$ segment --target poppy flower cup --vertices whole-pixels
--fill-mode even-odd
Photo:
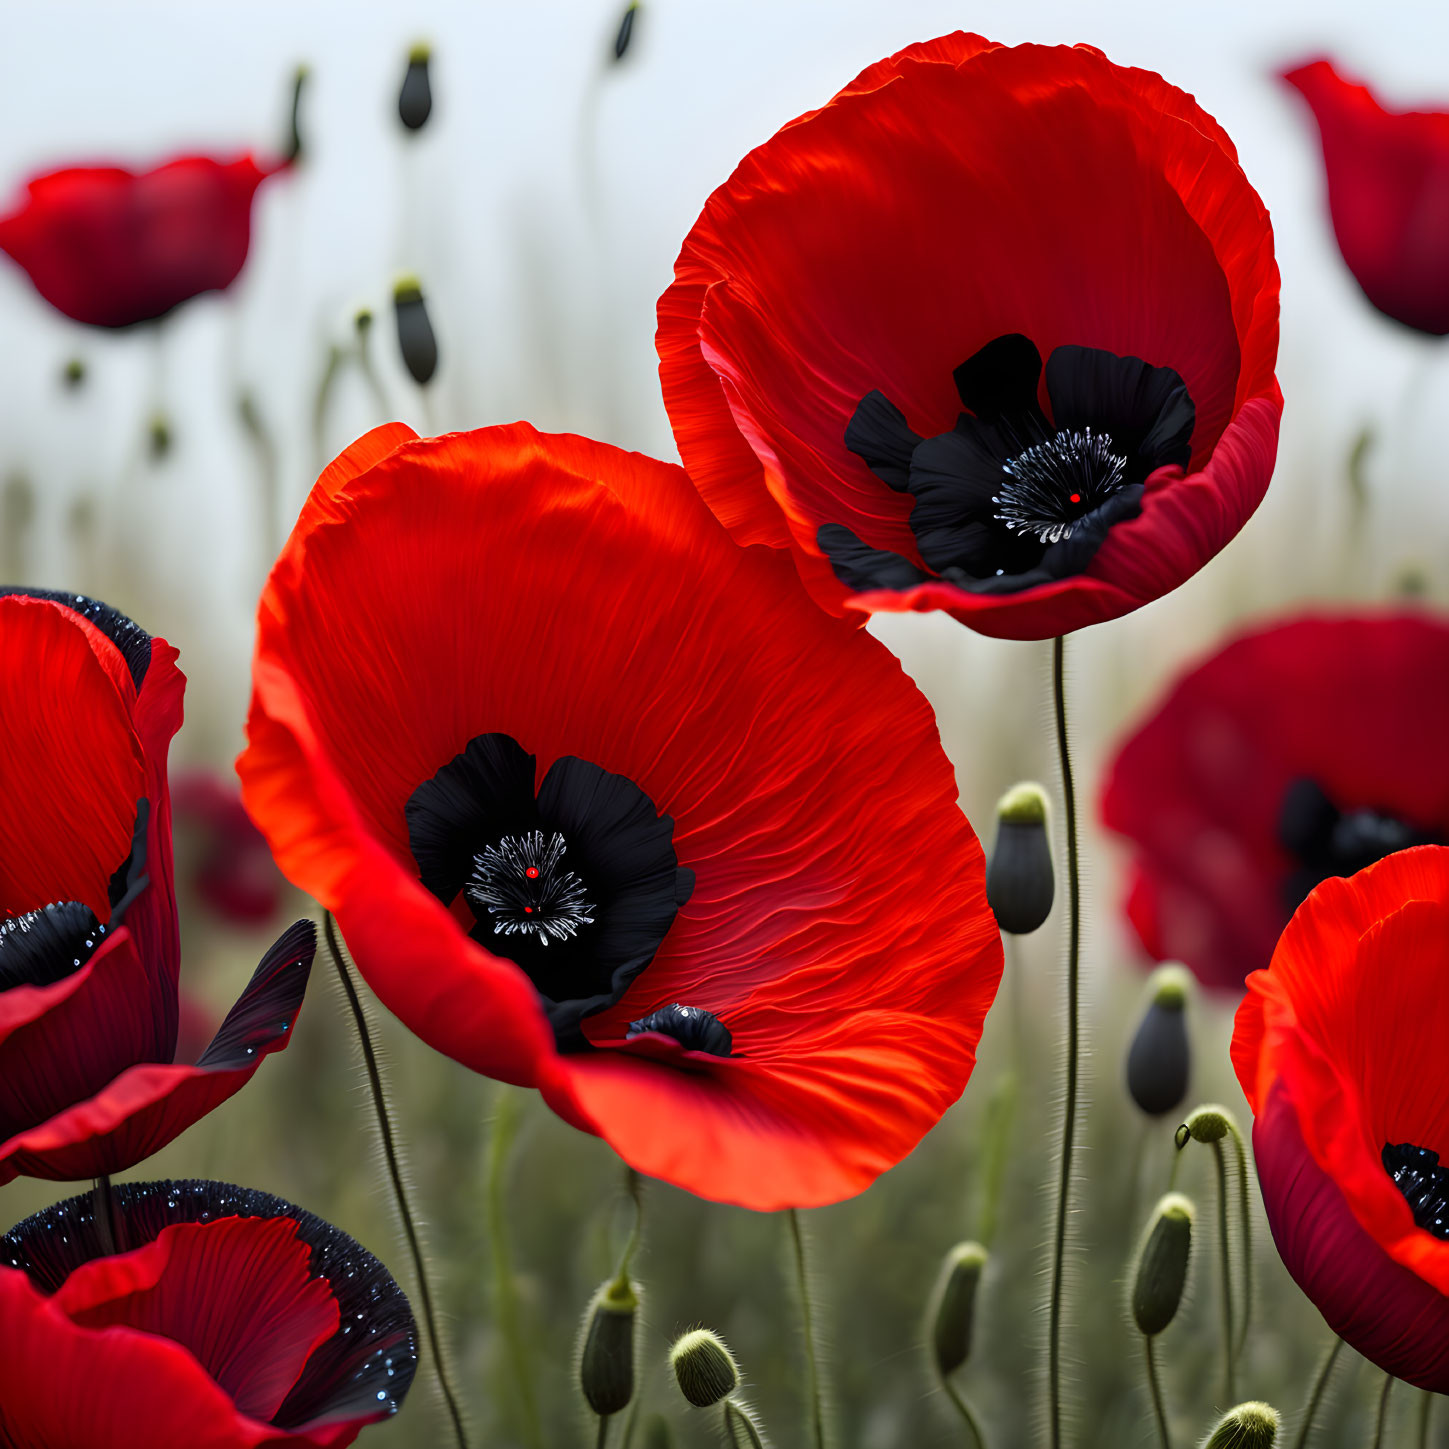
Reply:
[[[1312,111],[1320,135],[1332,226],[1342,258],[1372,306],[1397,322],[1433,336],[1449,335],[1449,113],[1442,111],[1395,111],[1386,109],[1367,86],[1340,74],[1329,60],[1318,59],[1282,72],[1282,81],[1300,93]]]
[[[1427,1390],[1449,1392],[1449,1166],[1449,1079],[1442,1047],[1449,1029],[1449,848],[1427,845],[1394,854],[1347,879],[1327,879],[1310,895],[1286,929],[1269,968],[1253,973],[1236,1020],[1231,1056],[1254,1115],[1254,1151],[1267,1217],[1285,1266],[1334,1331],[1383,1370]]]
[[[1449,623],[1420,612],[1312,613],[1252,627],[1183,673],[1118,748],[1106,771],[1099,815],[1130,846],[1126,913],[1151,960],[1182,960],[1207,985],[1237,992],[1249,972],[1267,965],[1287,920],[1312,888],[1329,876],[1348,876],[1391,852],[1422,843],[1449,843],[1449,763],[1442,746],[1449,729]]]
[[[263,1445],[332,1449],[352,1443],[364,1426],[395,1413],[411,1385],[417,1361],[415,1325],[406,1298],[380,1262],[332,1225],[269,1194],[216,1182],[190,1180],[116,1185],[106,1227],[96,1223],[94,1194],[69,1199],[28,1218],[0,1239],[0,1443],[20,1449],[111,1445],[115,1449],[250,1449]]]
[[[570,436],[545,436],[522,424],[421,441],[399,424],[366,435],[323,473],[266,587],[260,610],[248,747],[238,763],[245,803],[287,875],[335,914],[361,971],[386,1006],[432,1046],[485,1075],[536,1088],[565,1120],[605,1138],[632,1166],[703,1196],[763,1209],[824,1203],[855,1194],[906,1154],[964,1088],[1001,969],[1001,943],[985,898],[983,854],[963,815],[928,705],[879,643],[813,606],[783,557],[734,545],[677,467]]]
[[[122,1171],[150,1155],[239,1089],[266,1053],[283,1044],[302,999],[315,946],[314,927],[300,921],[274,945],[196,1064],[177,1064],[179,951],[166,764],[170,741],[181,722],[184,684],[173,649],[104,604],[80,596],[0,591],[0,650],[6,662],[7,686],[0,703],[0,803],[7,845],[0,862],[0,1185],[21,1174],[65,1181]]]
[[[659,304],[657,340],[664,398],[685,467],[714,511],[740,541],[790,550],[810,591],[831,612],[944,609],[982,633],[1024,639],[1053,636],[1126,613],[1181,584],[1236,535],[1265,493],[1275,456],[1282,398],[1275,378],[1279,284],[1268,217],[1222,128],[1188,96],[1150,72],[1117,67],[1091,47],[1003,46],[958,33],[912,47],[871,67],[822,108],[797,119],[751,153],[706,203]]]

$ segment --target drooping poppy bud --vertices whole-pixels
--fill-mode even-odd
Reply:
[[[978,1242],[964,1242],[952,1248],[943,1261],[932,1295],[929,1313],[930,1339],[933,1364],[941,1378],[947,1378],[966,1362],[971,1348],[975,1300],[982,1273],[988,1259],[987,1250]]]
[[[65,388],[72,391],[79,389],[86,379],[86,366],[84,360],[77,356],[69,359],[63,369],[62,378]]]
[[[616,37],[614,47],[614,59],[616,63],[623,60],[629,49],[632,40],[636,13],[640,7],[639,0],[633,0],[624,11]]]
[[[738,1388],[740,1380],[738,1367],[728,1347],[720,1337],[708,1329],[701,1328],[690,1331],[676,1340],[669,1352],[670,1367],[681,1393],[695,1407],[708,1408],[726,1398]]]
[[[1280,1414],[1268,1404],[1260,1401],[1249,1401],[1238,1405],[1226,1413],[1203,1442],[1202,1449],[1273,1449],[1281,1422]]]
[[[398,113],[403,126],[410,132],[419,132],[430,119],[433,104],[429,68],[431,50],[426,44],[418,44],[411,49],[405,74],[398,97]]]
[[[1192,984],[1191,974],[1181,965],[1169,964],[1158,967],[1148,981],[1148,1004],[1129,1047],[1126,1068],[1127,1085],[1133,1100],[1143,1112],[1155,1117],[1175,1110],[1186,1098],[1192,1057],[1186,1027],[1186,1007]]]
[[[607,1281],[595,1295],[588,1312],[579,1368],[579,1381],[584,1396],[593,1412],[604,1417],[620,1412],[630,1403],[634,1390],[634,1349],[635,1327],[639,1299],[633,1283],[625,1276]]]
[[[1179,1149],[1186,1146],[1187,1140],[1194,1140],[1200,1143],[1209,1144],[1222,1141],[1234,1127],[1231,1115],[1225,1108],[1214,1105],[1204,1105],[1195,1109],[1177,1131],[1176,1142]]]
[[[410,375],[421,386],[426,386],[435,374],[438,361],[438,347],[417,277],[408,276],[399,280],[394,289],[394,301],[399,347],[404,362]]]
[[[1169,1193],[1159,1201],[1138,1250],[1132,1283],[1131,1310],[1138,1330],[1149,1337],[1159,1334],[1171,1323],[1180,1305],[1186,1284],[1190,1255],[1194,1209],[1190,1200],[1178,1193]]]
[[[1054,877],[1050,842],[1047,833],[1047,798],[1041,786],[1029,781],[1017,785],[1000,798],[997,808],[998,830],[986,877],[988,901],[1002,930],[1012,934],[1028,934],[1041,927],[1051,910],[1054,894]]]

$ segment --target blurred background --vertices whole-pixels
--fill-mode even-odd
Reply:
[[[1236,624],[1317,600],[1446,599],[1449,522],[1443,439],[1449,368],[1442,346],[1373,312],[1342,263],[1327,222],[1317,137],[1301,103],[1272,78],[1282,65],[1328,52],[1398,105],[1449,106],[1449,6],[1290,2],[1204,6],[643,0],[625,56],[615,59],[620,3],[126,4],[9,4],[0,63],[0,191],[9,196],[34,172],[95,160],[142,168],[186,151],[222,156],[281,148],[294,67],[308,64],[303,162],[258,191],[250,258],[233,288],[189,302],[159,328],[108,334],[68,323],[0,256],[0,576],[101,596],[177,646],[190,686],[173,764],[211,804],[178,826],[186,987],[202,1031],[226,1009],[281,922],[313,908],[278,883],[218,794],[242,741],[255,600],[267,568],[320,465],[367,427],[395,416],[426,432],[522,419],[675,458],[654,368],[654,305],[703,200],[748,150],[873,61],[915,40],[965,27],[1003,41],[1089,41],[1190,91],[1224,124],[1273,217],[1284,286],[1280,381],[1287,400],[1276,478],[1259,513],[1219,560],[1175,594],[1069,644],[1079,790],[1089,805],[1110,746],[1181,668]],[[997,1249],[980,1305],[979,1346],[963,1379],[999,1447],[1033,1442],[1028,1402],[1037,1371],[1058,1072],[1061,906],[1045,929],[1008,951],[1008,977],[968,1093],[910,1160],[856,1201],[809,1215],[839,1444],[854,1449],[963,1442],[920,1354],[922,1309],[942,1252],[982,1229],[984,1126],[1013,1062],[1022,1068]],[[563,1126],[527,1093],[510,1094],[518,1135],[489,1165],[499,1089],[422,1048],[379,1011],[399,1122],[476,1446],[565,1445],[592,1435],[571,1385],[577,1321],[628,1227],[620,1166],[606,1147]],[[1167,1185],[1172,1123],[1146,1134],[1122,1087],[1122,1053],[1142,995],[1141,951],[1119,917],[1121,853],[1097,831],[1086,810],[1089,1096],[1072,1329],[1082,1443],[1147,1444],[1153,1432],[1122,1304],[1124,1264],[1147,1203]],[[293,1044],[221,1111],[130,1177],[210,1175],[272,1190],[339,1223],[409,1280],[380,1176],[348,1022],[321,956]],[[776,1444],[802,1443],[804,1374],[782,1222],[650,1186],[644,1251],[646,1407],[669,1413],[680,1445],[714,1443],[715,1422],[685,1413],[662,1367],[669,1337],[702,1322],[730,1339]],[[1018,778],[1054,779],[1046,647],[981,639],[942,616],[897,616],[872,624],[934,702],[967,814],[989,844],[994,800]],[[1295,1412],[1328,1331],[1282,1273],[1260,1215],[1256,1227],[1260,1299],[1243,1388]],[[1182,1435],[1200,1434],[1218,1397],[1212,1254],[1201,1252],[1192,1309],[1174,1329],[1167,1388]],[[1249,1120],[1226,1058],[1233,1000],[1194,1004],[1195,1100],[1221,1100]],[[402,273],[420,279],[440,351],[436,378],[421,390],[399,360],[391,290]],[[521,1381],[503,1347],[489,1214],[502,1205],[531,1366]],[[364,1435],[377,1447],[443,1443],[445,1423],[426,1364],[401,1417]],[[1318,1443],[1364,1442],[1374,1375],[1353,1364],[1339,1382]],[[403,130],[396,105],[411,46],[430,44],[433,114],[418,133]],[[221,838],[236,848],[219,871],[252,887],[249,927],[206,875]],[[7,1223],[64,1193],[23,1180],[0,1193]],[[1195,1148],[1178,1183],[1211,1208],[1210,1157]],[[169,420],[170,447],[157,457],[149,427],[158,410]],[[362,368],[354,317],[365,307],[375,315]]]

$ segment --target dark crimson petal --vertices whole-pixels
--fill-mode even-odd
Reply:
[[[49,590],[0,585],[0,597],[20,595],[61,604],[84,617],[114,643],[124,659],[137,690],[141,689],[151,659],[152,637],[132,620],[107,604],[84,595],[57,590]]]
[[[1004,414],[1039,413],[1038,388],[1042,371],[1042,356],[1033,340],[1018,333],[1008,333],[991,341],[954,369],[953,378],[962,404],[984,422],[992,422]]]
[[[1046,384],[1057,429],[1079,429],[1089,426],[1096,432],[1110,432],[1117,450],[1138,466],[1130,476],[1139,482],[1159,466],[1186,467],[1190,457],[1196,410],[1180,376],[1172,368],[1151,366],[1138,357],[1121,357],[1103,350],[1064,345],[1054,350],[1046,364]]]
[[[465,749],[414,790],[405,807],[410,850],[425,886],[445,904],[452,904],[472,872],[474,855],[503,835],[538,828],[535,801],[536,759],[507,734],[482,734],[469,741]]]
[[[84,1264],[71,1273],[52,1298],[57,1309],[78,1326],[100,1329],[119,1326],[167,1338],[186,1347],[244,1415],[270,1422],[299,1380],[313,1352],[340,1328],[338,1304],[326,1280],[310,1274],[311,1253],[291,1219],[233,1217],[167,1227],[147,1245]]]
[[[852,415],[845,434],[845,446],[862,459],[882,481],[897,491],[906,491],[913,451],[924,440],[909,427],[901,411],[878,390],[872,390],[861,401]]]
[[[309,920],[301,920],[291,925],[271,947],[257,967],[245,991],[230,1010],[215,1037],[197,1063],[197,1067],[213,1072],[246,1067],[274,1048],[288,1032],[302,1003],[316,949],[316,926]]]
[[[857,590],[872,589],[892,590],[909,588],[924,582],[930,575],[902,555],[868,546],[843,525],[825,524],[818,530],[818,543],[838,577],[850,587]]]

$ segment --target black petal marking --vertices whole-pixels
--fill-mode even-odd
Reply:
[[[0,921],[0,993],[22,985],[39,987],[51,985],[76,972],[88,961],[103,940],[107,929],[87,906],[77,901],[53,903],[25,914]]]
[[[699,1051],[722,1057],[730,1057],[732,1050],[732,1034],[716,1016],[701,1008],[672,1003],[630,1023],[628,1037],[647,1032],[657,1032],[671,1037],[687,1050]]]
[[[1411,1144],[1387,1144],[1382,1150],[1382,1164],[1410,1206],[1415,1225],[1442,1240],[1449,1241],[1449,1168],[1440,1166],[1439,1153]]]
[[[0,585],[0,596],[22,596],[54,602],[65,606],[84,617],[110,639],[122,654],[137,689],[141,688],[150,663],[152,647],[152,637],[126,616],[103,602],[72,592]]]
[[[149,800],[143,796],[138,802],[131,850],[127,858],[113,874],[109,884],[108,894],[112,909],[110,924],[112,930],[118,925],[127,910],[150,882],[146,869],[149,835]]]
[[[857,592],[885,589],[905,590],[928,581],[931,576],[902,556],[889,551],[872,548],[845,526],[838,524],[824,524],[817,531],[817,543],[829,560],[837,577]]]
[[[962,404],[984,422],[994,422],[1004,415],[1040,413],[1037,397],[1043,362],[1037,345],[1022,334],[1006,334],[993,340],[956,368],[953,376]]]
[[[879,478],[897,491],[906,491],[912,455],[924,440],[910,428],[900,410],[876,389],[862,399],[847,427],[845,441],[847,448],[862,458]]]
[[[322,1219],[270,1194],[206,1180],[115,1184],[118,1250],[129,1251],[155,1240],[166,1226],[232,1217],[291,1218],[297,1225],[298,1237],[311,1249],[311,1276],[326,1279],[338,1302],[340,1321],[338,1331],[311,1355],[299,1380],[271,1422],[281,1429],[295,1429],[370,1414],[396,1412],[411,1385],[417,1366],[417,1331],[406,1297],[382,1264],[352,1239]],[[75,1268],[107,1253],[94,1217],[94,1195],[88,1192],[48,1208],[21,1222],[0,1240],[0,1264],[25,1271],[39,1291],[53,1294]]]
[[[219,1030],[196,1065],[207,1070],[231,1070],[252,1065],[265,1046],[288,1032],[302,1003],[316,949],[316,927],[310,920],[297,921],[273,944],[256,969],[246,989],[228,1013]]]

